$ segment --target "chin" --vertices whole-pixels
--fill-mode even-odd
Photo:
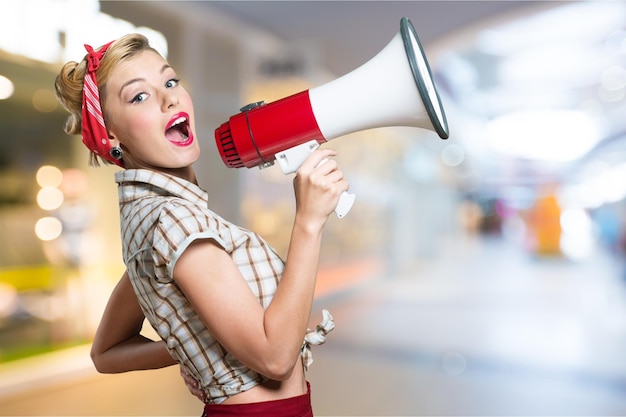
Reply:
[[[185,158],[181,159],[177,165],[179,165],[179,168],[184,168],[192,166],[195,163],[199,160],[200,156],[200,152],[196,153],[198,154],[192,155],[187,155]]]

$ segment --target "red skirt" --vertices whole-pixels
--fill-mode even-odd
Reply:
[[[206,404],[203,412],[202,417],[290,417],[313,417],[310,395],[310,387],[307,381],[308,390],[306,394],[289,398],[264,402],[241,404]]]

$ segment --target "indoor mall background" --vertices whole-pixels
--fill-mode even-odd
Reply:
[[[433,130],[410,127],[381,127],[350,133],[323,144],[339,150],[337,159],[357,200],[346,218],[331,218],[325,234],[311,326],[320,321],[322,307],[331,311],[337,325],[325,344],[314,349],[315,362],[308,373],[316,416],[523,415],[626,415],[626,28],[626,1],[147,1],[25,0],[0,3],[0,144],[0,415],[26,416],[127,415],[201,415],[203,405],[187,391],[177,367],[112,375],[97,374],[89,357],[90,344],[108,296],[123,271],[114,167],[92,168],[80,139],[63,134],[66,114],[54,98],[53,80],[64,62],[84,58],[83,44],[101,45],[127,32],[144,32],[180,74],[195,103],[196,126],[204,155],[195,167],[200,185],[210,193],[210,207],[227,219],[260,233],[282,254],[286,253],[294,207],[292,179],[277,167],[226,168],[216,148],[213,131],[246,104],[277,99],[330,82],[368,62],[398,34],[401,17],[410,18],[421,41],[446,115],[450,136],[444,141]],[[358,88],[390,84],[384,73],[374,74]],[[391,106],[394,98],[372,96],[372,105]]]

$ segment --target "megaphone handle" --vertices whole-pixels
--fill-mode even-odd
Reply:
[[[351,194],[344,190],[340,196],[336,207],[335,207],[334,211],[338,218],[342,218],[346,216],[351,209],[354,203],[355,199],[355,194]],[[319,166],[325,163],[329,159],[324,159],[317,165]]]
[[[318,142],[314,140],[312,140],[275,154],[275,157],[285,175],[295,172],[308,156],[311,153],[320,146]],[[339,218],[343,218],[350,210],[354,204],[355,198],[355,194],[350,194],[344,191],[340,196],[338,203],[334,211]],[[328,161],[325,159],[320,162],[318,166]]]
[[[355,200],[355,194],[351,194],[345,191],[340,195],[338,203],[334,211],[338,218],[342,218],[349,212],[353,205]]]

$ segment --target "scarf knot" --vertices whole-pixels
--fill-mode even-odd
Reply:
[[[324,309],[322,311],[323,321],[317,325],[315,330],[307,329],[307,330],[301,350],[301,355],[304,360],[304,366],[307,370],[313,362],[313,359],[311,349],[311,345],[320,345],[326,342],[326,337],[335,327],[334,319],[328,310]]]

